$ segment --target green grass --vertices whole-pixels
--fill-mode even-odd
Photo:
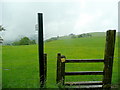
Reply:
[[[3,51],[2,53],[3,59],[2,63],[3,61],[2,67],[3,65],[2,75],[3,75],[2,79],[3,88],[39,88],[39,78],[38,59],[38,49],[37,45],[30,45],[28,46],[3,46]],[[105,37],[103,36],[101,37],[93,37],[83,38],[67,39],[63,39],[50,42],[46,42],[44,46],[45,50],[44,52],[47,53],[48,57],[47,68],[47,83],[46,87],[49,88],[57,88],[56,81],[56,61],[57,53],[61,53],[61,54],[66,56],[69,59],[101,59],[104,57]],[[80,64],[66,64],[66,71],[96,71],[103,70],[103,64],[101,63],[82,63]],[[96,76],[91,76],[85,75],[87,76],[73,76],[65,77],[66,79],[66,81],[78,81],[91,80],[93,81],[98,80],[102,80],[102,78],[100,75]],[[113,85],[118,84],[118,62],[117,58],[114,58],[113,74],[112,83]],[[115,53],[115,57],[118,57],[118,51],[117,39],[116,42],[116,46]]]

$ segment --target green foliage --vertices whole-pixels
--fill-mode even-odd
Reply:
[[[5,31],[5,29],[1,24],[0,27],[0,31]]]
[[[36,44],[35,40],[31,40],[27,37],[24,37],[22,38],[18,41],[12,43],[12,45],[27,45]]]
[[[70,34],[68,35],[71,36],[76,35],[72,33]]]
[[[29,45],[31,41],[30,40],[28,37],[25,37],[21,38],[21,40],[19,42],[20,45]]]
[[[92,37],[92,35],[88,33],[84,34],[82,34],[78,35],[78,38],[85,37]]]
[[[20,45],[20,42],[18,41],[14,42],[13,41],[12,45]]]
[[[36,41],[35,40],[31,40],[30,43],[31,44],[36,44]]]
[[[68,35],[72,38],[76,38],[76,35],[72,33]]]
[[[78,35],[78,38],[84,37],[81,35],[82,34]]]

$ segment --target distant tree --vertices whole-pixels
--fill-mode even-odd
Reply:
[[[20,45],[20,42],[18,41],[16,41],[11,44],[13,45]]]
[[[76,38],[76,35],[72,35],[71,38]]]
[[[30,43],[31,44],[36,44],[36,41],[35,40],[31,40]]]
[[[72,33],[70,34],[69,35],[69,36],[73,36],[75,34]]]
[[[82,34],[82,37],[86,37],[86,34]]]
[[[21,40],[19,42],[20,45],[29,45],[31,41],[28,37],[25,37],[21,38]]]
[[[88,34],[88,37],[92,37],[92,35],[90,34]]]
[[[85,37],[91,37],[92,35],[88,33],[84,34],[82,34],[78,35],[78,38]]]
[[[59,36],[56,37],[59,38]]]
[[[0,31],[5,31],[5,29],[1,24],[0,27]],[[3,40],[1,36],[0,37],[0,42],[3,42]]]
[[[72,38],[76,38],[76,35],[72,33],[68,35]]]
[[[5,31],[5,29],[1,24],[0,27],[0,31]]]
[[[78,38],[81,38],[82,37],[81,33],[79,36],[78,34]]]
[[[27,37],[24,37],[22,38],[18,41],[13,42],[12,45],[27,45],[36,44],[36,41],[35,40],[31,40]]]
[[[86,36],[87,37],[91,37],[92,35],[90,33],[86,33],[85,37]]]

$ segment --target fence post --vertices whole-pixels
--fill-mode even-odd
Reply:
[[[61,57],[61,84],[64,85],[65,75],[65,62],[66,58],[63,54]]]
[[[104,61],[104,69],[103,84],[103,88],[109,88],[110,90],[111,86],[112,74],[113,60],[114,54],[115,40],[116,34],[116,30],[108,30],[106,34],[106,44],[105,48]]]
[[[44,47],[43,42],[43,14],[42,13],[38,13],[38,42],[39,56],[39,67],[40,75],[39,73],[40,79],[40,88],[43,88],[44,86],[44,80],[45,82],[44,77],[44,72],[45,74],[44,69],[44,55],[43,51],[44,53],[43,47],[44,49],[43,45]]]
[[[56,79],[56,83],[59,84],[61,79],[60,80],[61,76],[61,54],[59,52],[57,55],[57,72]]]

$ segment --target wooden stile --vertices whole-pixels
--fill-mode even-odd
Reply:
[[[113,62],[114,52],[115,42],[116,34],[116,30],[108,30],[106,34],[106,44],[105,48],[104,59],[61,59],[63,58],[59,52],[57,55],[57,73],[56,77],[57,76],[56,80],[57,84],[60,83],[62,85],[69,84],[70,86],[70,82],[64,83],[65,77],[65,75],[103,75],[103,81],[101,82],[102,81],[94,82],[74,82],[74,85],[92,85],[96,84],[94,85],[102,84],[102,88],[109,89],[111,88],[112,74]],[[40,75],[39,73],[40,81],[40,88],[44,88],[46,83],[47,77],[47,54],[44,54],[44,52],[43,47],[44,49],[43,40],[43,15],[42,13],[38,13],[38,41],[39,57],[39,69]],[[65,63],[82,63],[82,62],[86,63],[87,61],[87,63],[92,62],[104,62],[104,70],[102,71],[92,71],[76,72],[65,72]]]
[[[56,71],[60,74],[57,74],[57,78],[61,77],[60,78],[60,79],[59,81],[57,79],[57,83],[60,83],[58,82],[61,81],[62,81],[62,85],[66,85],[69,86],[74,85],[72,86],[77,85],[89,85],[84,87],[87,88],[97,88],[95,89],[101,88],[106,90],[106,88],[109,89],[111,88],[112,73],[113,61],[114,52],[115,42],[116,30],[109,30],[108,32],[107,30],[106,39],[106,43],[105,52],[104,59],[66,59],[65,62],[63,62],[60,60],[60,56],[56,59],[60,61],[57,61],[57,67],[58,68],[60,68],[60,70],[61,71]],[[94,62],[104,62],[104,70],[102,71],[89,71],[73,72],[65,72],[65,63],[91,63]],[[77,75],[103,75],[103,81],[95,81],[79,82],[65,82],[64,84],[65,74],[66,76]],[[60,64],[59,66],[58,64],[59,62]],[[59,69],[56,69],[58,70],[59,70]],[[59,76],[60,75],[62,76]],[[92,86],[89,86],[90,85]]]

